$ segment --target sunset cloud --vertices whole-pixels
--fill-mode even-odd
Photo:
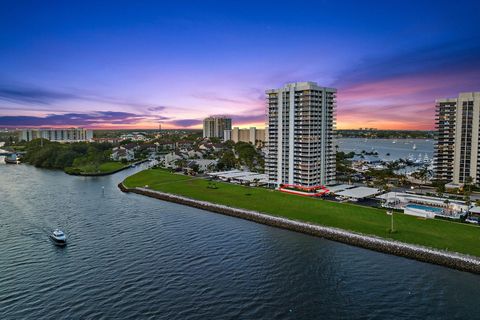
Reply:
[[[189,16],[186,24],[184,7],[174,2],[164,3],[155,2],[139,4],[134,11],[129,3],[117,3],[113,6],[101,6],[91,3],[66,4],[49,7],[42,3],[30,4],[30,10],[21,10],[12,4],[0,21],[2,40],[0,44],[0,126],[78,126],[120,128],[158,128],[159,121],[164,128],[201,128],[202,118],[216,114],[231,116],[235,127],[265,126],[265,90],[283,86],[287,82],[314,81],[323,86],[338,88],[337,128],[375,127],[387,129],[433,129],[435,99],[457,96],[459,92],[480,91],[480,25],[478,19],[454,19],[468,12],[479,12],[480,2],[458,0],[455,6],[442,2],[378,2],[373,11],[370,5],[358,2],[312,2],[292,8],[263,2],[247,3],[240,8],[229,2],[215,4],[189,2]],[[90,12],[87,18],[79,12]]]
[[[96,111],[98,112],[85,113],[51,114],[43,117],[37,116],[0,116],[0,126],[11,127],[50,127],[57,126],[61,127],[70,126],[79,126],[89,128],[99,128],[106,125],[130,125],[139,123],[147,120],[152,121],[157,121],[168,120],[168,118],[161,117],[161,116],[154,118],[148,115],[141,115],[123,112],[103,111]]]
[[[99,103],[115,105],[122,107],[128,107],[141,108],[150,111],[160,111],[166,108],[162,106],[154,106],[138,101],[129,101],[117,98],[104,96],[96,93],[89,93],[73,89],[56,90],[48,89],[33,85],[14,85],[10,84],[8,85],[0,83],[0,102],[2,101],[15,104],[40,106],[51,105],[55,110],[55,106],[73,101],[85,101],[91,103]]]
[[[434,121],[435,99],[457,96],[459,92],[480,91],[480,48],[474,40],[461,43],[445,43],[402,54],[397,54],[379,59],[369,59],[364,63],[342,74],[342,78],[338,82],[338,128],[356,128],[366,126],[387,129],[434,129]]]
[[[168,121],[167,124],[172,126],[175,127],[185,128],[194,127],[199,127],[201,126],[203,122],[202,119],[179,119],[181,120],[176,120]]]

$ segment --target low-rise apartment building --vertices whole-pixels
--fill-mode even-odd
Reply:
[[[31,141],[35,139],[45,139],[51,141],[66,143],[72,142],[93,141],[93,130],[84,129],[82,128],[53,128],[49,129],[22,129],[20,132],[20,141]]]

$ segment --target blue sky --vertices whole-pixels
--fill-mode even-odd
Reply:
[[[197,127],[203,117],[215,114],[231,115],[236,126],[264,125],[264,90],[295,81],[312,81],[338,89],[338,128],[371,127],[409,129],[429,129],[433,127],[434,99],[456,95],[462,91],[480,91],[480,3],[472,1],[302,1],[289,2],[269,1],[185,1],[181,2],[139,1],[64,2],[58,1],[3,1],[0,5],[0,126],[80,126],[110,128],[155,128],[160,120],[164,127]]]

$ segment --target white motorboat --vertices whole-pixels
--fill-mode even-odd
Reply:
[[[16,164],[20,163],[20,157],[16,154],[12,154],[8,156],[6,156],[4,160],[6,164]]]
[[[429,159],[428,154],[425,154],[423,161],[425,163],[430,163],[430,157]]]
[[[418,157],[414,162],[415,164],[419,164],[423,163],[422,153],[420,153]]]
[[[56,245],[60,245],[61,246],[66,245],[66,236],[64,232],[58,229],[55,229],[50,236],[50,238]]]

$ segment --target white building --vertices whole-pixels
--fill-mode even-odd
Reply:
[[[146,141],[150,140],[146,137],[145,133],[133,132],[132,133],[124,134],[120,136],[120,139],[123,140],[142,141]]]
[[[119,161],[123,160],[130,161],[134,160],[135,156],[133,149],[129,149],[122,146],[118,147],[113,148],[111,156],[111,159],[115,161]]]
[[[254,172],[246,171],[241,171],[236,169],[232,170],[219,172],[211,172],[206,174],[209,176],[223,181],[235,183],[239,183],[259,186],[268,184],[268,176],[265,174],[261,174]]]
[[[376,197],[384,202],[383,206],[389,208],[403,209],[404,213],[410,215],[419,216],[425,218],[433,218],[436,216],[440,216],[454,218],[458,218],[469,210],[469,206],[466,202],[457,200],[452,200],[444,198],[426,196],[408,193],[394,192],[389,192]]]
[[[232,119],[224,117],[209,117],[203,120],[203,137],[210,138],[214,137],[223,139],[225,130],[232,130]]]
[[[189,165],[193,163],[197,165],[198,165],[199,169],[200,172],[204,172],[206,171],[213,170],[216,166],[218,162],[218,160],[208,159],[198,159],[194,160],[189,161]]]
[[[436,119],[437,135],[436,139],[434,164],[435,168],[435,178],[439,180],[447,181],[457,185],[461,185],[467,181],[468,177],[472,177],[472,182],[478,184],[480,180],[479,156],[480,134],[480,92],[470,92],[468,93],[460,93],[459,97],[450,99],[442,99],[436,101]]]
[[[81,128],[59,128],[57,129],[53,128],[51,129],[22,129],[20,132],[20,140],[29,141],[42,138],[43,139],[52,141],[65,143],[72,142],[93,141],[93,131]]]
[[[224,134],[223,141],[225,142],[231,140],[232,140],[232,130],[224,130]]]
[[[320,87],[315,82],[300,82],[287,84],[281,88],[266,91],[268,102],[268,134],[266,164],[265,170],[268,175],[270,182],[277,185],[284,184],[291,184],[305,186],[325,185],[334,183],[336,174],[335,159],[335,152],[333,146],[333,133],[335,125],[336,89]]]
[[[174,152],[167,153],[169,154],[164,155],[164,166],[168,168],[174,168],[175,166],[175,162],[178,160],[180,160],[184,158],[180,155]]]

